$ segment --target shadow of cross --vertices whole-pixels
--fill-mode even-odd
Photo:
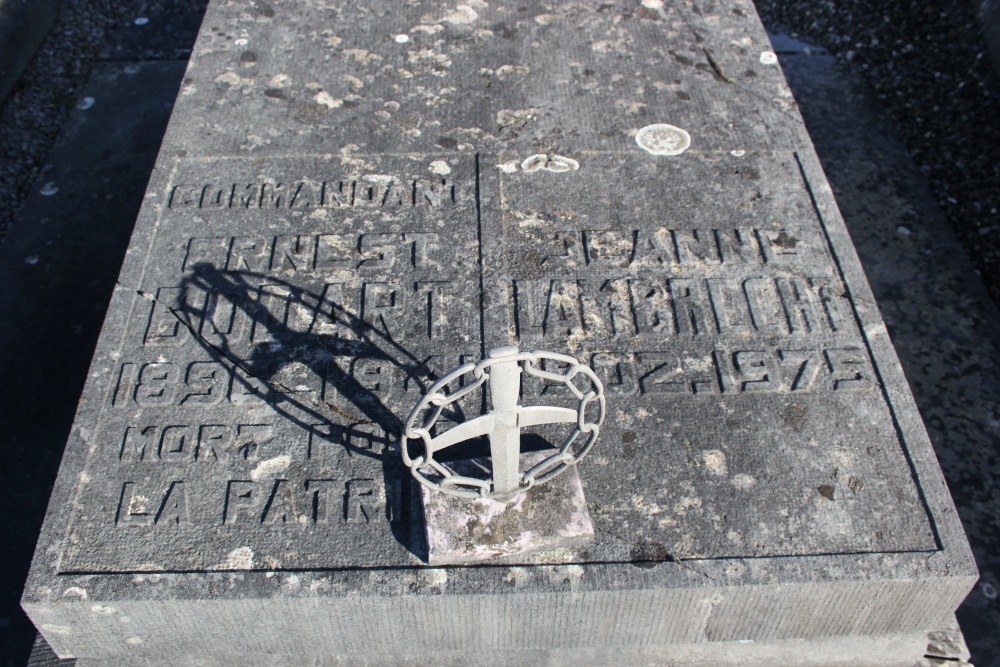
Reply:
[[[438,436],[425,441],[428,455],[432,456],[435,452],[482,435],[488,435],[490,443],[493,487],[491,496],[498,500],[507,499],[520,489],[519,457],[520,453],[521,428],[549,424],[578,422],[578,410],[552,406],[518,406],[521,372],[517,346],[507,346],[490,350],[486,366],[489,390],[493,411],[458,425]],[[457,397],[441,395],[430,398],[430,404],[441,405],[454,401]]]

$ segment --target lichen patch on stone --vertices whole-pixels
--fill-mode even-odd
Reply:
[[[228,570],[249,570],[253,568],[254,562],[254,552],[249,546],[245,546],[234,549],[229,553],[225,562],[218,565],[215,569]]]
[[[635,136],[635,140],[638,146],[652,155],[663,156],[673,156],[680,155],[691,146],[691,136],[686,130],[669,124],[659,123],[646,126],[640,129]]]
[[[554,154],[535,154],[524,160],[521,164],[521,169],[527,173],[531,173],[541,170],[558,173],[578,170],[580,166],[578,161],[571,158]]]
[[[445,176],[449,175],[451,172],[451,168],[447,162],[447,161],[439,159],[431,162],[429,166],[431,172],[438,175]]]
[[[474,22],[478,17],[478,13],[469,5],[463,4],[457,6],[455,10],[445,15],[441,20],[443,22],[455,24],[464,24]]]
[[[291,462],[291,458],[287,455],[282,455],[261,462],[250,474],[251,480],[256,481],[264,477],[282,472],[287,469]]]

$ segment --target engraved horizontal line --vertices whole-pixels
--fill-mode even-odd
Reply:
[[[849,559],[853,565],[858,556],[881,557],[888,554],[919,557],[923,563],[928,554],[940,553],[942,549],[906,549],[894,550],[885,548],[876,550],[856,550],[832,553],[828,552],[799,554],[793,553],[770,555],[735,555],[689,558],[672,556],[672,560],[650,561],[634,561],[618,560],[598,561],[582,560],[562,563],[558,566],[623,567],[635,568],[637,563],[652,563],[673,565],[679,567],[708,563],[724,563],[728,561],[776,561],[786,559],[820,558]],[[427,565],[344,566],[289,568],[249,568],[240,572],[255,572],[264,575],[270,572],[384,572],[427,570]],[[224,573],[230,570],[209,568],[189,569],[158,569],[118,568],[111,570],[81,568],[77,569],[60,569],[58,574],[67,575],[162,574],[191,574]],[[552,564],[535,564],[526,562],[512,561],[493,564],[467,564],[455,569],[508,569],[513,565],[526,568],[540,568],[551,571]],[[859,575],[857,582],[865,579]]]

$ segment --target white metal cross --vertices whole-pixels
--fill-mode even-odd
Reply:
[[[493,496],[502,497],[516,492],[520,485],[519,461],[521,428],[546,424],[577,422],[577,410],[551,406],[524,407],[519,405],[521,368],[517,359],[518,347],[510,346],[490,350],[488,358],[495,361],[489,369],[489,387],[493,411],[455,427],[433,440],[434,451],[486,434],[489,436],[493,471]]]
[[[603,387],[591,369],[570,356],[544,352],[521,353],[514,345],[491,350],[482,362],[457,368],[432,385],[407,418],[401,444],[404,461],[422,484],[446,493],[465,496],[486,496],[501,500],[509,498],[537,481],[544,481],[580,459],[597,438],[604,415]],[[523,475],[519,469],[521,428],[558,423],[573,423],[577,425],[558,453],[547,458]],[[457,475],[444,464],[435,460],[435,453],[454,445],[484,435],[489,436],[492,462],[492,482]],[[565,384],[580,401],[578,409],[549,406],[520,406],[522,362],[526,363],[525,372],[537,377]],[[457,425],[434,438],[430,431],[444,408],[482,385],[488,382],[492,410],[484,415]],[[448,394],[448,385],[471,371],[478,380]],[[546,359],[565,366],[563,374],[537,369],[533,364]],[[571,381],[578,373],[588,377],[593,389],[584,395]],[[586,406],[593,402],[600,406],[597,423],[585,423]],[[422,440],[424,455],[410,458],[407,439]],[[588,441],[575,455],[569,449],[574,440],[585,433]],[[439,482],[433,481],[420,470],[427,465],[444,478]],[[415,422],[422,411],[433,406],[434,410],[426,422],[418,426]]]

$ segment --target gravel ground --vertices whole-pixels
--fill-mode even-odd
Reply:
[[[40,173],[44,173],[46,156],[68,113],[74,105],[109,32],[117,26],[140,17],[203,11],[208,0],[150,0],[143,2],[115,0],[63,0],[51,33],[8,97],[0,103],[0,242],[2,242],[30,188]]]
[[[934,195],[996,303],[1000,301],[1000,77],[994,69],[971,0],[920,0],[910,3],[863,0],[756,0],[757,8],[769,30],[783,29],[804,41],[823,47],[862,73],[896,123],[898,133],[929,182]]]

